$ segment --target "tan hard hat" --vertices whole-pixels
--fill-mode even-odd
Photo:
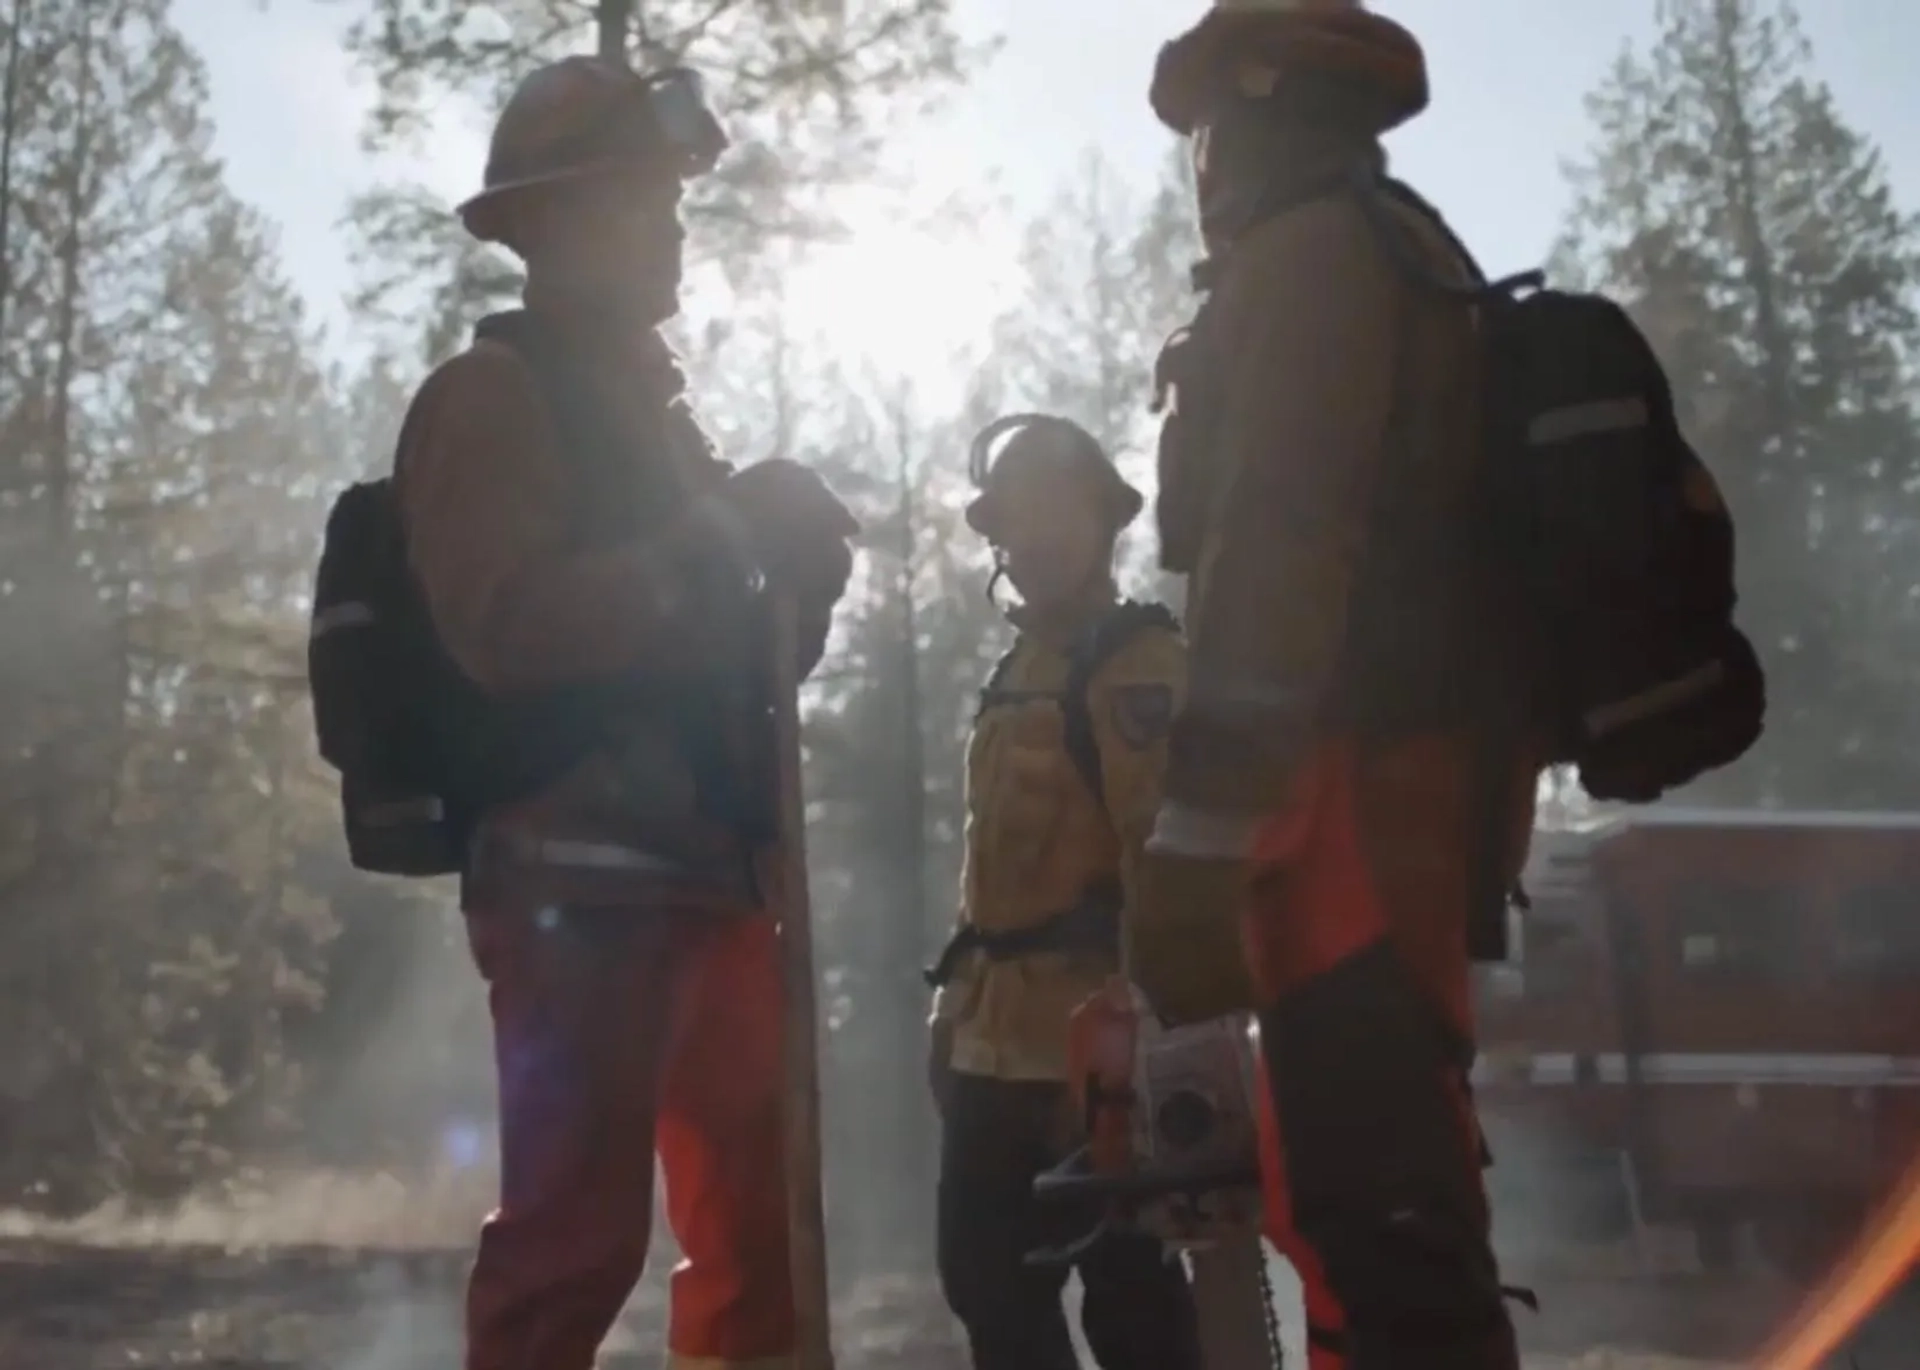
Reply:
[[[505,230],[503,206],[530,189],[611,173],[652,175],[681,179],[710,170],[727,145],[725,133],[706,105],[698,76],[682,67],[645,77],[600,56],[572,56],[538,68],[521,81],[502,110],[491,137],[482,191],[460,206],[459,213],[468,230],[483,241],[500,241]]]
[[[1183,136],[1192,133],[1224,95],[1271,96],[1292,77],[1309,75],[1353,82],[1369,91],[1376,133],[1384,133],[1423,112],[1430,98],[1425,56],[1417,40],[1399,23],[1368,10],[1360,0],[1214,0],[1208,15],[1161,50],[1154,71],[1149,100],[1160,119]]]
[[[970,472],[978,493],[965,508],[965,519],[972,530],[991,541],[997,535],[1007,462],[1047,461],[1063,463],[1084,476],[1101,502],[1115,533],[1132,522],[1145,505],[1143,495],[1122,477],[1098,440],[1077,424],[1057,416],[1035,413],[1005,415],[986,426],[972,441],[969,460]]]

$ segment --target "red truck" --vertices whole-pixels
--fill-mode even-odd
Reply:
[[[1497,1162],[1490,1178],[1499,1205],[1538,1216],[1572,1242],[1619,1235],[1649,1225],[1690,1225],[1707,1268],[1732,1266],[1744,1226],[1769,1264],[1805,1278],[1821,1271],[1920,1148],[1920,814],[1728,811],[1652,808],[1570,830],[1537,832],[1527,880],[1533,908],[1514,916],[1512,960],[1487,969],[1481,988],[1476,1088]]]

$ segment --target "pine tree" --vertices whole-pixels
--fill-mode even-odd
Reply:
[[[1749,801],[1840,804],[1911,804],[1919,794],[1908,684],[1920,659],[1910,501],[1920,470],[1909,359],[1920,336],[1912,301],[1920,270],[1914,219],[1896,207],[1881,160],[1867,139],[1846,125],[1813,68],[1791,4],[1746,0],[1661,5],[1659,36],[1647,52],[1626,51],[1591,101],[1596,147],[1575,172],[1577,194],[1561,264],[1623,300],[1648,331],[1672,374],[1684,425],[1720,478],[1739,525],[1743,615],[1771,675],[1770,732],[1748,761],[1700,785],[1701,794]]]
[[[719,169],[690,188],[691,250],[734,272],[770,239],[816,236],[833,228],[835,194],[872,176],[884,148],[889,122],[941,94],[986,50],[960,41],[950,23],[951,0],[810,0],[774,6],[726,0],[502,0],[479,13],[463,0],[366,0],[366,11],[349,31],[348,48],[377,83],[378,99],[367,133],[374,150],[389,148],[414,137],[450,99],[497,110],[516,82],[538,63],[577,52],[620,50],[637,66],[691,64],[706,77],[735,145]],[[429,345],[444,350],[479,301],[498,300],[515,278],[503,256],[463,241],[443,207],[415,190],[388,188],[360,201],[354,213],[372,270],[369,302],[385,302],[429,282]]]
[[[1021,260],[1023,282],[1020,297],[997,328],[992,364],[1012,403],[1073,418],[1099,439],[1127,476],[1147,492],[1154,490],[1151,378],[1156,358],[1168,335],[1191,318],[1195,304],[1188,271],[1201,254],[1190,174],[1183,150],[1174,149],[1151,191],[1143,197],[1106,161],[1090,154],[1027,230]],[[1151,532],[1143,523],[1130,540],[1125,579],[1173,599],[1178,588],[1157,572]]]
[[[1175,174],[1150,198],[1134,193],[1108,165],[1091,158],[1028,227],[1019,301],[996,326],[984,356],[953,359],[974,381],[953,413],[931,411],[904,382],[795,368],[806,349],[774,344],[764,356],[734,357],[729,373],[788,377],[750,403],[724,405],[752,431],[787,435],[799,431],[798,448],[775,444],[813,461],[858,502],[866,528],[862,565],[833,652],[809,693],[808,771],[815,814],[809,844],[840,993],[834,1066],[843,1091],[859,1090],[861,1124],[835,1140],[868,1186],[885,1186],[858,1248],[880,1269],[924,1258],[936,1154],[922,1069],[926,991],[916,975],[950,935],[956,913],[965,826],[965,750],[982,684],[1013,632],[987,590],[992,552],[962,518],[972,494],[965,458],[973,433],[994,416],[1022,408],[1062,413],[1088,426],[1149,489],[1152,476],[1139,454],[1150,429],[1146,406],[1151,362],[1164,335],[1191,307],[1183,273],[1192,256],[1190,197]],[[871,1118],[890,1119],[877,1139]]]
[[[826,1080],[831,1189],[856,1184],[868,1201],[836,1208],[834,1240],[849,1268],[894,1271],[922,1266],[930,1249],[936,1144],[922,1061],[927,992],[919,973],[952,928],[959,859],[962,743],[973,697],[1005,631],[981,590],[987,575],[985,551],[959,518],[967,492],[963,465],[953,460],[981,419],[973,410],[958,418],[927,412],[905,385],[853,373],[786,332],[778,298],[755,295],[726,328],[710,330],[711,353],[694,357],[719,433],[736,453],[789,456],[820,469],[862,519],[861,557],[825,660],[804,691],[809,846],[830,1032]]]
[[[317,523],[317,478],[329,460],[330,400],[295,293],[279,273],[269,232],[228,194],[210,147],[205,70],[169,24],[166,0],[42,0],[14,11],[11,113],[5,130],[7,346],[0,360],[0,651],[0,715],[8,720],[0,762],[0,893],[10,909],[0,956],[1,1094],[22,1108],[0,1126],[0,1191],[43,1180],[53,1198],[75,1203],[113,1186],[141,1194],[172,1192],[227,1165],[234,1146],[284,1124],[297,1080],[279,1044],[281,1022],[318,993],[312,974],[331,916],[290,877],[302,830],[322,819],[289,655]]]

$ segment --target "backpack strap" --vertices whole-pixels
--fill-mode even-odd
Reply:
[[[1524,891],[1509,886],[1504,872],[1511,855],[1508,806],[1523,750],[1512,709],[1502,690],[1486,683],[1478,690],[1470,726],[1474,737],[1471,809],[1473,816],[1467,942],[1472,961],[1504,962],[1509,955],[1507,917],[1510,906],[1525,903]],[[1472,305],[1508,303],[1521,293],[1544,288],[1545,274],[1535,269],[1490,281],[1478,262],[1436,208],[1403,182],[1377,174],[1356,175],[1353,191],[1385,251],[1405,278],[1420,288]],[[1467,284],[1446,280],[1419,257],[1391,207],[1397,202],[1429,223],[1467,266],[1472,279]]]
[[[1011,692],[1005,689],[1005,680],[1011,669],[1020,645],[1017,641],[997,659],[979,693],[974,718],[976,723],[986,712],[999,705],[1014,702],[1020,697],[1019,692]]]
[[[1096,619],[1069,655],[1069,670],[1062,701],[1065,748],[1094,798],[1105,806],[1104,771],[1092,715],[1090,692],[1095,677],[1110,660],[1142,634],[1156,629],[1172,633],[1178,632],[1179,622],[1165,604],[1127,600]]]
[[[522,309],[487,315],[475,325],[474,340],[495,342],[512,350],[531,375],[554,424],[559,452],[580,492],[576,508],[605,510],[608,501],[617,501],[617,515],[637,526],[648,511],[672,507],[686,496],[671,449],[686,441],[689,428],[708,452],[712,451],[684,406],[676,403],[662,410],[657,428],[648,435],[648,459],[635,464],[631,456],[631,439],[620,432],[607,405],[590,385],[583,362],[566,338],[533,312]]]
[[[1533,269],[1490,280],[1478,261],[1437,208],[1405,182],[1368,171],[1355,174],[1350,186],[1386,251],[1404,276],[1430,290],[1471,302],[1508,299],[1521,292],[1544,287],[1545,272]],[[1468,269],[1471,279],[1468,283],[1446,280],[1420,259],[1407,240],[1405,225],[1394,220],[1391,205],[1396,203],[1412,211],[1436,231]]]
[[[492,341],[512,350],[531,375],[555,426],[558,448],[577,478],[611,463],[616,446],[610,419],[583,379],[563,340],[530,311],[522,309],[485,316],[474,326],[475,341]]]
[[[1008,691],[1003,684],[1018,650],[1018,643],[997,660],[979,696],[976,721],[991,708],[1044,696],[1058,700],[1063,713],[1063,742],[1070,759],[1093,795],[1105,805],[1104,773],[1092,717],[1090,689],[1100,669],[1143,632],[1158,629],[1177,634],[1180,623],[1164,604],[1129,600],[1118,603],[1091,623],[1069,649],[1066,681],[1060,692]]]
[[[475,338],[509,347],[527,367],[554,423],[559,454],[575,487],[570,515],[579,526],[604,513],[636,534],[645,533],[649,520],[682,505],[690,496],[677,460],[682,444],[698,444],[702,454],[714,455],[690,410],[680,398],[661,407],[656,424],[644,432],[636,461],[635,438],[619,429],[615,414],[592,386],[586,360],[565,336],[531,310],[513,310],[484,317],[475,327]],[[744,778],[727,729],[740,700],[735,687],[751,695],[761,689],[758,680],[712,691],[669,689],[649,695],[650,705],[671,708],[678,720],[678,742],[692,769],[700,803],[707,813],[758,842],[768,821],[758,798]],[[623,684],[609,687],[610,698],[626,700],[632,692]]]

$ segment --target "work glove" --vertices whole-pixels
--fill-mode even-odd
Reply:
[[[1128,972],[1162,1022],[1174,1027],[1262,1007],[1248,964],[1240,924],[1247,897],[1257,818],[1203,813],[1169,802],[1162,806],[1136,870],[1133,902],[1126,920]]]
[[[806,607],[831,607],[843,594],[851,574],[852,554],[848,542],[860,532],[859,522],[816,472],[787,458],[774,458],[751,465],[730,477],[717,494],[742,523],[751,554],[771,584],[795,594]]]

